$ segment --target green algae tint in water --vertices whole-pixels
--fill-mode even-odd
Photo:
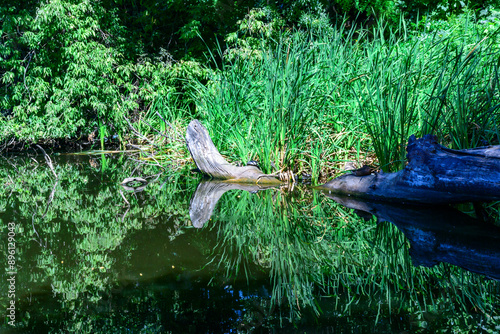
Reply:
[[[402,208],[335,198],[304,188],[260,189],[248,186],[233,186],[205,181],[199,184],[199,178],[188,173],[176,174],[120,156],[53,156],[57,180],[41,156],[0,159],[0,187],[1,252],[4,264],[0,285],[0,309],[5,316],[0,329],[2,333],[206,333],[266,331],[347,332],[492,332],[500,331],[498,270],[499,235],[494,227],[475,228],[469,217],[451,209]],[[145,178],[148,182],[146,187],[125,187],[119,184],[127,177]],[[376,213],[379,224],[367,212]]]

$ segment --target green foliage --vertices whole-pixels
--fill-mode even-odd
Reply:
[[[398,5],[400,2],[392,0],[377,0],[373,1],[365,0],[334,0],[333,5],[336,11],[338,10],[337,14],[351,14],[352,18],[355,18],[355,16],[360,15],[369,16],[374,15],[377,17],[384,17],[388,20],[395,20],[399,17],[400,13]]]
[[[282,0],[280,1],[266,1],[266,7],[274,12],[278,14],[286,21],[288,26],[292,26],[298,23],[303,15],[312,14],[319,15],[317,14],[324,13],[330,6],[330,1],[324,0]]]
[[[159,49],[157,55],[133,55],[123,39],[127,32],[126,27],[122,26],[116,9],[106,10],[99,2],[54,0],[42,3],[35,9],[32,3],[28,10],[20,7],[2,7],[2,34],[6,41],[0,50],[2,58],[0,75],[3,85],[0,107],[2,111],[0,126],[0,141],[16,140],[32,142],[64,138],[79,138],[98,131],[102,143],[104,138],[116,134],[121,138],[129,131],[127,119],[137,120],[142,112],[150,106],[155,99],[173,97],[175,92],[184,92],[184,81],[197,76],[201,81],[205,75],[198,62],[188,61],[176,62],[165,49]]]
[[[225,39],[228,47],[224,55],[225,59],[233,60],[237,57],[247,57],[252,58],[256,57],[262,59],[261,47],[266,44],[271,42],[279,37],[284,26],[284,22],[276,13],[268,8],[262,9],[253,9],[241,20],[237,22],[238,26],[238,30],[227,35]]]
[[[479,12],[478,19],[479,24],[481,24],[484,29],[483,33],[492,36],[496,36],[498,39],[498,33],[497,33],[500,28],[500,8],[491,6],[490,6],[480,11]]]
[[[187,60],[202,59],[207,47],[214,48],[220,37],[233,30],[235,23],[245,15],[249,9],[255,7],[257,1],[231,1],[223,0],[217,1],[171,0],[160,3],[155,0],[148,0],[136,2],[128,2],[121,0],[105,0],[102,5],[109,11],[117,9],[116,14],[123,26],[127,28],[126,35],[120,36],[125,40],[121,44],[126,50],[125,55],[132,57],[143,54],[155,54],[162,47],[177,59],[183,59]]]
[[[52,1],[42,5],[38,10],[29,31],[25,31],[19,41],[30,50],[24,59],[16,59],[14,70],[3,74],[4,83],[9,87],[9,104],[2,107],[13,107],[13,117],[16,121],[13,131],[20,137],[34,141],[50,133],[49,137],[74,137],[81,127],[95,125],[98,120],[118,122],[119,114],[113,97],[118,93],[109,81],[109,75],[116,64],[112,56],[114,50],[104,45],[104,36],[101,36],[99,19],[105,14],[88,2],[74,4],[62,1]]]
[[[324,167],[341,168],[342,160],[356,160],[362,163],[359,151],[366,150],[366,133],[370,136],[379,162],[384,170],[397,170],[405,166],[406,142],[410,135],[437,134],[443,143],[455,148],[472,147],[499,142],[498,132],[500,95],[497,74],[498,49],[495,34],[490,34],[484,23],[475,23],[471,17],[465,14],[421,32],[410,31],[402,20],[397,29],[380,21],[369,30],[348,30],[344,25],[335,29],[327,24],[322,16],[303,16],[302,21],[308,31],[281,32],[259,21],[252,25],[258,33],[268,32],[268,39],[254,39],[251,34],[237,38],[231,35],[232,47],[225,52],[226,61],[207,85],[197,84],[198,93],[194,99],[201,117],[205,119],[217,146],[225,153],[244,162],[257,157],[266,171],[271,172],[270,162],[297,172],[305,168],[313,172],[315,181]],[[249,14],[245,23],[264,15],[260,12]],[[359,153],[355,156],[351,155],[352,150]]]
[[[398,3],[400,10],[404,13],[406,17],[412,21],[416,21],[417,18],[426,17],[436,20],[437,19],[443,19],[455,16],[474,9],[480,16],[480,12],[494,6],[498,6],[497,0],[470,0],[466,1],[458,0],[439,0],[437,1],[421,0],[412,1],[406,0]]]
[[[422,0],[405,0],[401,1],[391,0],[377,0],[373,1],[363,0],[334,0],[332,4],[332,11],[338,16],[342,16],[346,17],[350,20],[361,21],[367,18],[374,17],[378,19],[382,18],[394,26],[397,24],[401,15],[411,22],[416,22],[424,18],[430,21],[449,18],[461,14],[470,10],[474,10],[480,16],[482,12],[492,9],[498,4],[493,0],[470,0],[466,1],[458,0],[440,0],[436,1]]]
[[[54,0],[1,6],[0,79],[2,83],[0,105],[0,141],[36,142],[57,139],[99,139],[102,148],[109,137],[146,142],[156,141],[156,148],[169,142],[169,149],[180,149],[179,133],[170,141],[154,130],[179,132],[192,117],[201,115],[215,133],[217,145],[230,157],[245,161],[257,157],[266,171],[271,171],[271,162],[282,168],[313,172],[315,179],[328,177],[322,170],[342,168],[343,160],[366,160],[362,153],[371,150],[370,137],[380,162],[387,170],[401,167],[404,160],[404,145],[409,134],[437,133],[445,142],[457,147],[475,146],[483,142],[496,142],[498,88],[495,59],[497,52],[499,19],[496,7],[486,4],[468,9],[457,2],[449,3],[458,9],[451,15],[442,16],[428,11],[414,26],[399,18],[399,11],[410,13],[409,3],[385,1],[365,2],[359,1],[345,2],[355,11],[388,19],[370,22],[369,31],[352,23],[352,16],[334,27],[329,20],[338,7],[322,1],[292,1],[243,3],[171,1],[159,7],[154,0],[136,3]],[[214,71],[202,65],[201,56],[208,51]],[[228,46],[219,45],[223,35]]]
[[[498,88],[498,55],[500,51],[494,37],[481,30],[481,26],[471,22],[468,16],[462,15],[454,22],[450,22],[446,29],[430,30],[417,35],[408,34],[405,30],[392,32],[387,35],[380,27],[373,34],[381,36],[372,41],[366,49],[368,67],[362,80],[356,82],[356,90],[360,101],[361,111],[374,145],[375,151],[383,168],[389,170],[393,168],[390,164],[396,163],[397,170],[404,166],[406,140],[411,133],[420,136],[429,133],[436,134],[445,144],[458,149],[481,146],[487,143],[498,143],[500,138],[496,129],[500,118],[500,92]]]

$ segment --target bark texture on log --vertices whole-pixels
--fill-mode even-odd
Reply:
[[[186,143],[193,159],[199,170],[205,174],[215,179],[226,180],[230,182],[268,184],[280,184],[282,182],[272,176],[263,173],[258,167],[252,166],[248,166],[238,167],[231,164],[224,159],[213,143],[205,127],[197,120],[192,120],[188,126],[186,136]]]
[[[337,193],[372,199],[397,202],[412,202],[433,204],[442,203],[453,203],[475,201],[487,201],[500,200],[500,146],[463,150],[452,150],[438,144],[435,136],[427,135],[420,139],[416,139],[414,135],[409,138],[407,149],[408,165],[402,170],[395,173],[377,173],[361,177],[350,174],[342,175],[317,188],[333,193]]]

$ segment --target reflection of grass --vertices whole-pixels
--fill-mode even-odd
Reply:
[[[480,320],[488,327],[498,322],[489,316],[498,316],[499,297],[496,292],[499,287],[498,283],[485,280],[480,276],[450,265],[442,264],[431,268],[413,267],[408,253],[409,247],[403,234],[390,223],[374,224],[373,220],[367,223],[354,216],[342,206],[313,193],[288,195],[275,191],[265,191],[255,195],[244,192],[233,192],[225,195],[221,200],[219,216],[213,220],[223,242],[220,246],[221,264],[226,267],[229,276],[246,268],[245,261],[251,261],[270,271],[273,288],[273,304],[289,305],[293,319],[303,311],[305,307],[321,313],[319,296],[328,296],[338,299],[337,311],[346,316],[357,309],[356,304],[365,303],[369,306],[362,311],[377,323],[378,319],[396,315],[403,317],[418,327],[423,326],[427,317],[436,318],[434,325],[440,328],[452,328],[455,321],[476,326]],[[312,195],[312,201],[305,198]]]

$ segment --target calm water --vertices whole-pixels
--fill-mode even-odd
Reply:
[[[165,170],[120,155],[53,155],[56,179],[42,156],[0,157],[0,249],[4,268],[0,285],[0,309],[5,319],[0,326],[0,333],[184,333],[271,332],[365,333],[442,332],[500,332],[500,229],[493,224],[498,224],[498,206],[487,207],[484,215],[494,223],[484,223],[467,212],[468,206],[460,208],[466,213],[450,208],[401,207],[334,197],[305,187],[260,189],[252,186],[236,186],[204,181],[188,170],[175,172],[167,165]],[[129,177],[137,178],[126,186],[120,184]]]

